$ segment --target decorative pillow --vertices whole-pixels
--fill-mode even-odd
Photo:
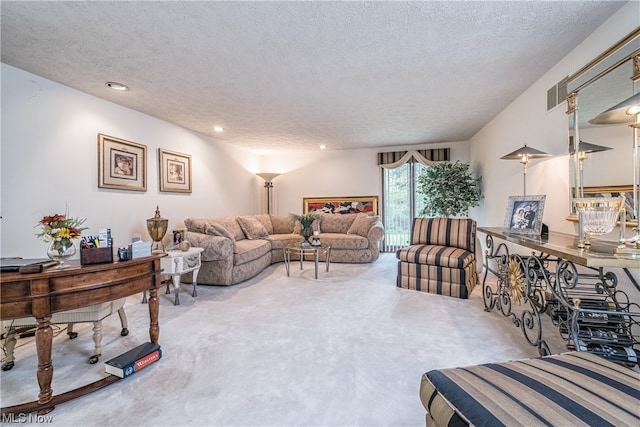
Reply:
[[[224,237],[228,239],[232,242],[234,253],[237,253],[236,241],[232,233],[225,228],[221,225],[216,223],[209,223],[206,227],[205,232],[209,235]]]
[[[206,234],[206,227],[210,224],[211,220],[207,219],[197,218],[188,218],[184,220],[185,226],[186,226],[188,231],[191,231]]]
[[[266,214],[258,214],[254,216],[262,225],[263,225],[266,230],[268,234],[274,234],[273,226],[270,217],[270,215]]]
[[[253,240],[264,239],[269,235],[266,229],[259,220],[254,217],[237,217],[237,220],[241,228],[248,239]]]
[[[379,216],[370,216],[363,213],[357,214],[355,219],[346,234],[355,234],[363,237],[367,237],[369,231],[374,224],[379,220]]]

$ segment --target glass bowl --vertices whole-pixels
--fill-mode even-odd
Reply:
[[[602,235],[610,233],[614,228],[617,222],[619,214],[624,205],[624,199],[621,197],[591,197],[589,198],[578,198],[573,201],[575,207],[582,222],[583,231],[591,235]]]

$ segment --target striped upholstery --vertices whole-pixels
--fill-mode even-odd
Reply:
[[[444,426],[462,425],[511,426],[531,426],[544,425],[567,426],[587,425],[592,426],[640,426],[640,373],[609,361],[589,352],[573,352],[563,354],[503,363],[430,371],[423,375],[420,388],[420,398],[427,411],[427,425]]]
[[[460,248],[471,252],[475,251],[476,222],[472,219],[446,218],[415,218],[412,226],[411,241],[411,245],[436,245]]]
[[[411,239],[411,246],[399,250],[396,255],[399,260],[397,280],[397,287],[467,299],[478,281],[475,253],[476,239],[476,222],[471,219],[447,218],[415,218],[412,226]]]

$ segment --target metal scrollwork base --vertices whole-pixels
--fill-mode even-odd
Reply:
[[[496,248],[492,236],[488,235],[486,239],[485,270],[483,281],[483,299],[486,311],[498,310],[506,317],[511,319],[514,325],[520,328],[528,343],[538,348],[539,355],[550,355],[549,347],[542,337],[542,329],[541,314],[548,310],[553,287],[552,278],[548,270],[549,258],[543,255],[526,257],[516,254],[510,254],[508,247],[502,242]],[[486,281],[490,260],[496,260],[497,287],[493,289]]]
[[[632,366],[640,362],[640,305],[631,301],[625,292],[617,289],[618,279],[614,272],[605,272],[603,268],[585,267],[592,272],[579,271],[573,262],[534,252],[529,256],[511,254],[505,242],[495,246],[491,235],[487,235],[483,283],[483,301],[487,312],[495,309],[511,320],[516,327],[520,328],[528,343],[536,347],[541,356],[552,354],[543,336],[541,315],[548,314],[568,349],[595,352],[609,359]],[[487,282],[490,260],[495,260],[497,281],[495,288]]]

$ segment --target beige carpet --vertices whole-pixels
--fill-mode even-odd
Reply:
[[[160,294],[160,342],[164,354],[161,361],[104,389],[57,407],[45,420],[26,417],[26,421],[49,421],[54,426],[140,426],[212,425],[223,426],[424,426],[424,410],[417,394],[422,373],[431,369],[501,361],[536,356],[537,350],[527,344],[519,329],[497,312],[485,313],[479,285],[468,301],[396,288],[395,284],[397,263],[393,254],[384,254],[377,262],[363,265],[332,264],[328,273],[321,269],[319,280],[314,280],[312,263],[306,262],[303,271],[293,267],[291,277],[287,277],[282,263],[270,267],[254,279],[231,287],[199,286],[197,299],[190,296],[191,285],[182,285],[181,306],[173,306],[173,295]],[[75,326],[81,336],[70,341],[62,329],[54,341],[54,395],[104,377],[103,362],[148,339],[148,312],[139,295],[127,299],[126,309],[131,333],[123,339],[117,315],[106,319],[102,359],[94,366],[85,362],[93,347],[90,324]],[[38,392],[33,338],[19,339],[15,368],[1,374],[1,404],[6,406],[36,399]]]

